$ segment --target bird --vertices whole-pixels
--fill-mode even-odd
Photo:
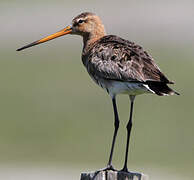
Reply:
[[[104,89],[110,96],[112,101],[114,116],[114,130],[110,153],[107,165],[105,170],[115,170],[112,164],[112,159],[118,130],[120,121],[117,109],[116,96],[119,94],[125,94],[129,96],[130,104],[130,111],[129,120],[126,127],[127,131],[127,138],[124,163],[122,170],[120,171],[128,172],[128,155],[131,136],[132,122],[133,111],[135,96],[143,94],[154,94],[160,96],[179,95],[179,93],[170,88],[167,84],[174,84],[174,82],[169,80],[161,71],[155,62],[152,56],[147,53],[141,46],[133,42],[114,35],[107,35],[103,24],[99,16],[91,12],[84,12],[74,17],[70,25],[69,25],[63,29],[53,34],[31,43],[16,50],[19,51],[40,44],[58,37],[69,34],[82,36],[83,40],[82,61],[88,73],[95,83]]]

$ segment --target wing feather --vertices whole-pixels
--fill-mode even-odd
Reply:
[[[156,64],[151,56],[145,51],[144,51],[142,47],[134,43],[112,35],[110,35],[102,38],[94,44],[94,45],[87,53],[83,53],[82,60],[87,69],[90,74],[94,77],[111,80],[124,81],[135,81],[139,82],[154,81],[168,83],[173,83],[168,80],[160,70]]]

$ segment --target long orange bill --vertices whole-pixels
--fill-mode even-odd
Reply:
[[[21,48],[17,49],[17,51],[20,51],[27,48],[37,45],[41,43],[44,43],[45,42],[53,39],[64,35],[69,34],[73,31],[72,30],[71,26],[68,26],[62,30],[51,35],[46,37],[34,42],[27,45]]]

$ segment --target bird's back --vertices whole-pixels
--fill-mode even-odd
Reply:
[[[156,64],[151,56],[145,51],[144,51],[142,47],[134,43],[113,35],[109,35],[103,37],[90,46],[83,49],[83,53],[82,58],[83,63],[86,67],[88,72],[93,79],[98,80],[115,81],[119,82],[145,84],[149,86],[150,90],[159,95],[165,95],[174,93],[174,91],[169,88],[166,84],[171,84],[174,82],[169,81],[165,75],[161,72],[159,68]]]

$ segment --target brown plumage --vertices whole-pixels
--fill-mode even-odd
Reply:
[[[47,41],[67,34],[74,34],[82,36],[84,45],[82,55],[82,61],[92,79],[109,93],[112,99],[114,114],[114,124],[115,126],[110,155],[107,167],[105,170],[110,169],[114,170],[112,163],[112,157],[114,149],[114,146],[119,126],[119,120],[116,103],[116,95],[121,93],[128,94],[131,102],[130,117],[127,126],[127,141],[124,165],[122,171],[128,171],[127,165],[129,144],[132,125],[132,115],[135,96],[144,93],[153,93],[161,96],[168,95],[179,94],[167,86],[169,84],[173,84],[161,71],[152,58],[141,46],[129,41],[113,35],[106,35],[104,26],[98,16],[90,12],[86,12],[75,17],[72,21],[72,25],[54,34],[34,42],[17,50],[19,51],[24,49]]]
[[[87,51],[83,50],[82,60],[88,71],[95,79],[101,78],[107,80],[112,80],[124,82],[133,82],[147,84],[151,90],[155,93],[159,95],[167,95],[176,93],[165,84],[173,84],[173,82],[169,81],[161,71],[153,60],[153,58],[145,51],[144,51],[142,47],[134,43],[112,35],[108,35],[101,38],[93,44],[91,48]]]

